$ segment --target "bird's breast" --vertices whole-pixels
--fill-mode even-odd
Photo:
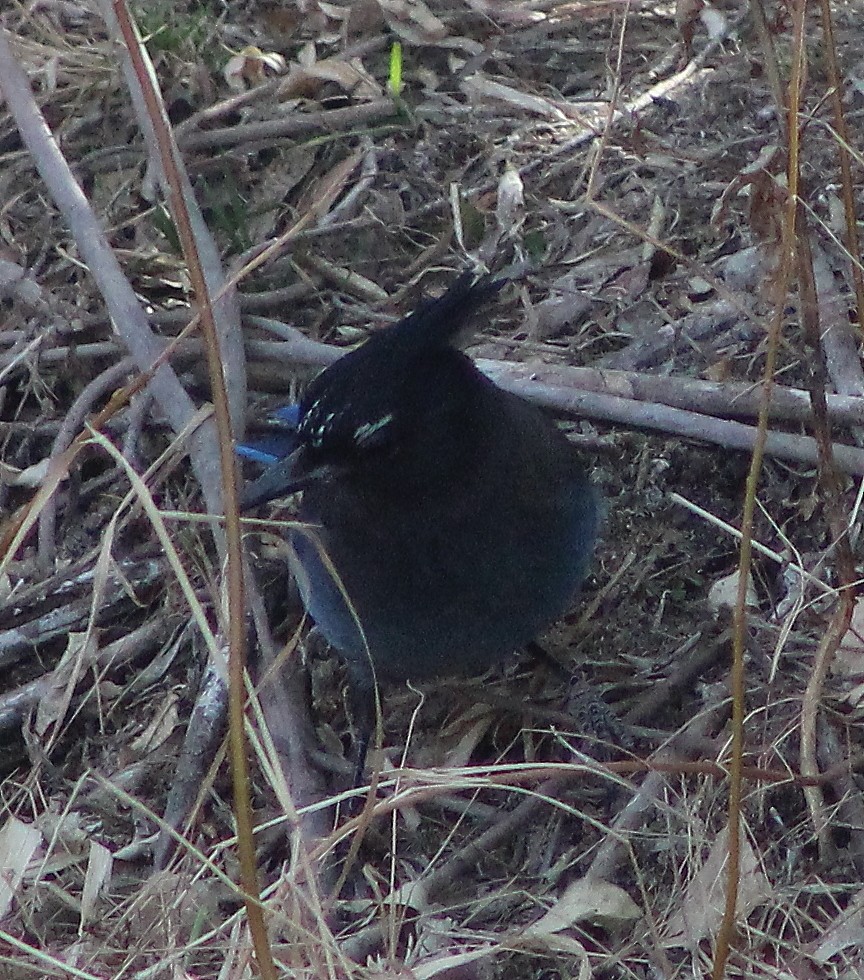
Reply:
[[[586,572],[596,531],[596,499],[588,481],[581,479],[568,489],[503,506],[471,495],[471,488],[455,489],[446,503],[427,499],[397,503],[378,500],[374,506],[332,496],[326,501],[304,499],[303,515],[317,530],[292,533],[295,571],[306,608],[328,641],[349,660],[365,657],[366,643],[379,676],[397,679],[429,677],[482,670],[528,642],[565,611]]]

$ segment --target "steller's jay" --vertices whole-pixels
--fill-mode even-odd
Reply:
[[[527,643],[565,612],[587,571],[597,531],[600,502],[576,451],[558,427],[535,406],[491,383],[453,343],[469,317],[503,282],[464,274],[438,299],[427,300],[405,319],[376,333],[317,375],[300,402],[275,414],[289,438],[266,445],[237,447],[240,454],[268,464],[262,475],[248,486],[242,504],[247,509],[300,490],[299,518],[307,527],[290,531],[291,563],[306,609],[322,634],[347,662],[358,731],[358,778],[362,774],[374,717],[375,680],[419,680],[457,673],[479,673]]]

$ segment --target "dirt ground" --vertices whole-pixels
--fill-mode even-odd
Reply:
[[[309,641],[296,598],[287,587],[278,524],[257,529],[246,540],[290,693],[250,712],[252,791],[266,919],[282,977],[707,977],[715,957],[728,888],[733,626],[741,529],[766,371],[776,382],[755,498],[752,574],[743,633],[743,767],[737,913],[728,976],[850,978],[864,976],[864,804],[861,781],[864,659],[852,584],[857,575],[864,384],[858,353],[861,268],[847,229],[862,218],[862,2],[815,5],[802,17],[803,59],[793,3],[765,7],[497,0],[214,2],[143,0],[134,8],[212,245],[204,263],[238,279],[235,328],[229,312],[223,357],[231,410],[250,419],[285,401],[332,356],[474,265],[512,277],[466,348],[495,379],[550,408],[581,449],[608,508],[592,573],[572,611],[543,641],[563,672],[522,653],[488,676],[385,691],[377,803],[341,843],[323,797],[345,787],[350,726],[339,662]],[[226,589],[214,526],[202,519],[214,492],[178,408],[157,387],[111,402],[189,322],[190,282],[178,227],[164,203],[123,67],[95,1],[12,3],[0,21],[0,340],[0,666],[0,977],[221,977],[251,975],[251,942],[239,893],[231,783],[220,724],[225,706],[206,664],[220,646]],[[195,332],[176,344],[168,362],[191,413],[211,399],[205,354]],[[134,294],[112,307],[117,280],[57,193],[75,178]],[[70,173],[27,135],[10,63],[20,64]],[[796,251],[788,247],[790,141],[785,110],[799,78]],[[354,840],[359,849],[338,899],[327,895],[328,873]],[[164,816],[187,842],[171,851],[156,840]],[[131,307],[137,299],[152,331],[149,361]]]

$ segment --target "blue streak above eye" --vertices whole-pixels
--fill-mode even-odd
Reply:
[[[301,410],[299,403],[291,403],[277,409],[272,412],[272,418],[286,424],[293,430],[297,429],[299,423]]]

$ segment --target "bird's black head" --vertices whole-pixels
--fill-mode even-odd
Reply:
[[[340,478],[366,485],[378,495],[394,488],[409,493],[428,488],[430,480],[458,465],[460,434],[469,422],[477,387],[489,384],[468,358],[451,345],[470,314],[502,284],[487,278],[475,283],[467,274],[456,281],[441,298],[425,302],[401,322],[377,332],[361,346],[338,360],[315,379],[301,400],[297,434],[301,448],[296,463],[296,479]]]

